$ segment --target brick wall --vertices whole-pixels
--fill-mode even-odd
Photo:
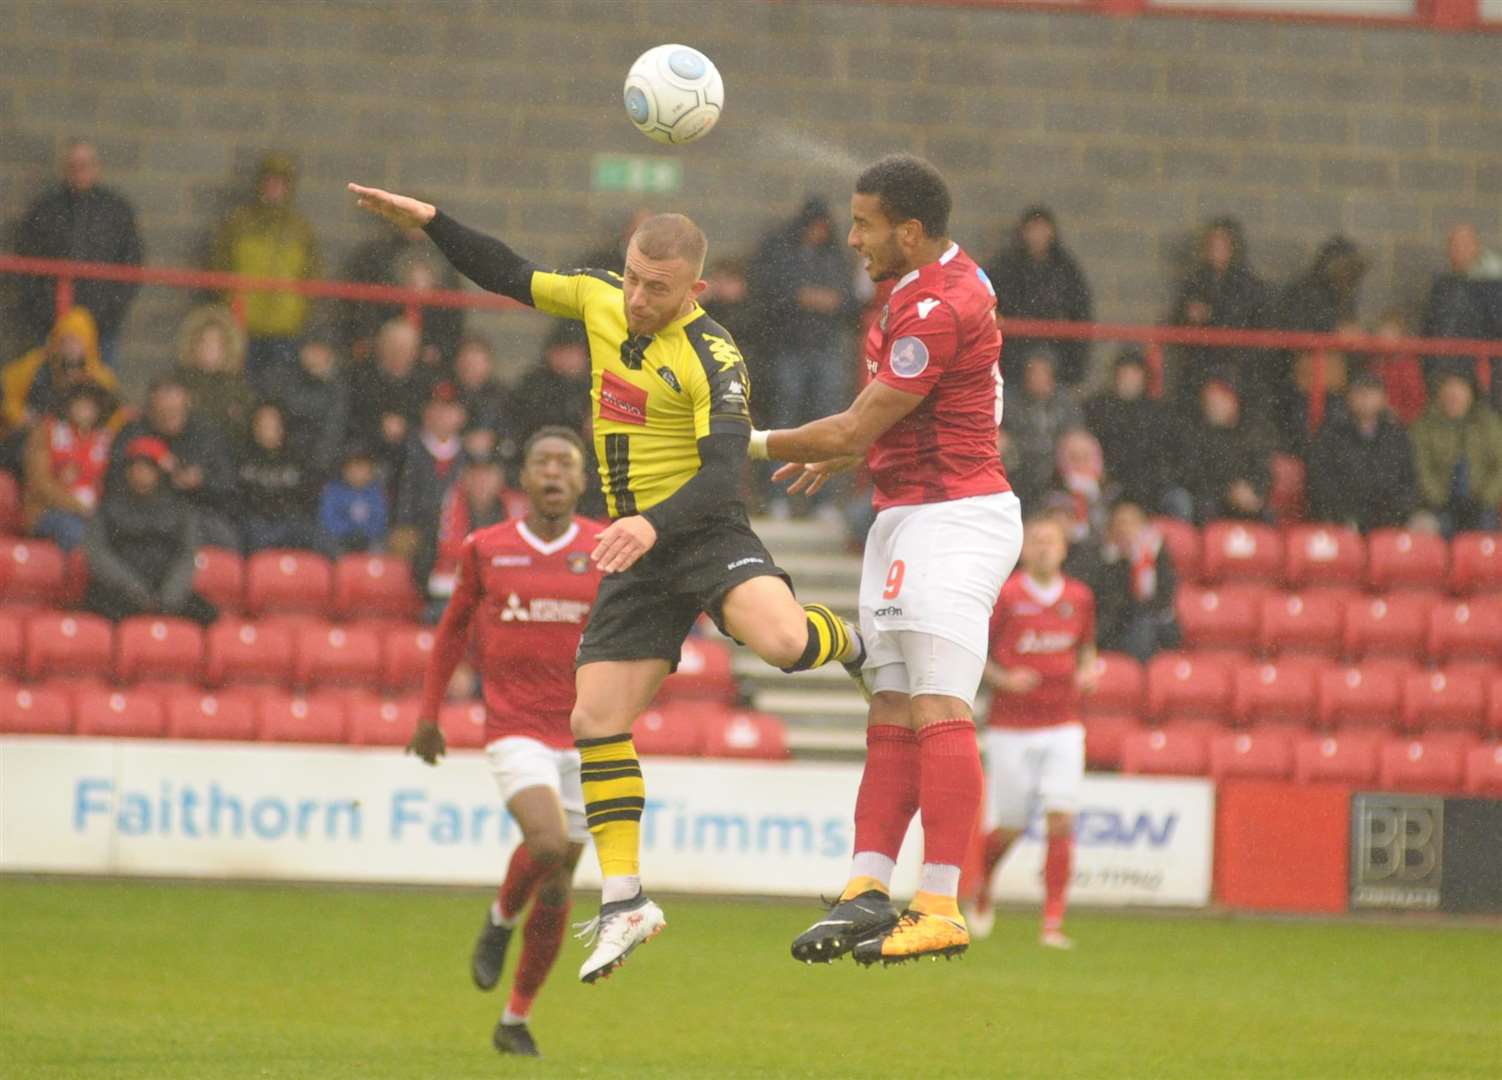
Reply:
[[[684,192],[648,203],[685,210],[702,221],[718,252],[746,250],[770,221],[813,191],[843,203],[854,169],[878,153],[905,147],[932,157],[956,188],[955,236],[984,259],[1022,205],[1044,199],[1061,213],[1065,238],[1084,262],[1104,318],[1150,321],[1163,315],[1195,224],[1223,212],[1246,221],[1256,267],[1275,280],[1293,273],[1330,231],[1348,231],[1376,256],[1362,302],[1369,316],[1395,305],[1414,310],[1442,256],[1443,233],[1458,220],[1474,220],[1495,247],[1502,243],[1502,37],[1178,18],[1135,19],[811,0],[451,0],[407,4],[314,0],[8,0],[0,46],[0,218],[12,222],[49,176],[61,141],[75,133],[97,140],[109,178],[137,204],[152,262],[199,263],[215,218],[247,189],[253,163],[268,146],[292,150],[304,166],[298,201],[317,224],[333,262],[372,233],[341,190],[347,178],[423,193],[543,261],[568,261],[592,246],[638,199],[589,191],[592,152],[655,152],[625,121],[619,83],[635,55],[665,38],[689,41],[716,59],[727,81],[727,114],[705,143],[683,149]],[[186,297],[148,289],[128,325],[127,353],[138,375],[162,361]],[[490,317],[516,363],[536,349],[535,316]]]

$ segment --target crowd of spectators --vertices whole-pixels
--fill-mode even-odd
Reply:
[[[122,400],[115,345],[135,287],[80,280],[73,309],[56,319],[53,282],[24,278],[15,320],[35,345],[0,369],[0,464],[23,480],[25,526],[66,549],[83,548],[92,569],[88,605],[109,615],[166,610],[209,619],[213,613],[184,583],[183,553],[202,543],[253,551],[292,546],[325,552],[388,551],[406,558],[436,611],[451,591],[457,545],[468,529],[504,518],[524,439],[546,424],[588,432],[590,382],[588,344],[578,323],[559,321],[547,335],[538,361],[511,384],[502,383],[492,342],[467,330],[463,309],[427,308],[417,325],[401,306],[350,302],[325,310],[292,293],[245,293],[238,318],[223,301],[194,308],[178,328],[175,367],[156,374],[139,404]],[[1070,568],[1098,590],[1103,645],[1144,656],[1173,642],[1174,571],[1153,518],[1274,520],[1287,509],[1277,481],[1292,461],[1303,469],[1304,516],[1366,530],[1398,524],[1444,532],[1497,528],[1502,489],[1502,360],[1483,395],[1473,360],[1420,357],[1197,346],[1169,350],[1162,388],[1142,351],[1126,347],[1099,373],[1087,342],[1007,335],[1004,348],[1005,408],[998,442],[1023,503],[1060,515],[1073,542]],[[836,214],[817,197],[770,229],[749,260],[721,259],[707,267],[704,307],[735,335],[749,361],[758,424],[788,427],[841,408],[863,375],[851,360],[862,323],[881,302],[845,247]],[[1258,276],[1242,225],[1224,216],[1205,226],[1167,317],[1177,326],[1360,333],[1357,297],[1369,261],[1353,240],[1335,235],[1321,245],[1308,269],[1280,288]],[[38,198],[15,231],[20,253],[136,264],[144,254],[129,202],[104,185],[97,151],[82,141],[67,148],[60,182]],[[275,153],[261,161],[249,201],[229,211],[213,235],[212,266],[255,276],[308,279],[325,274],[314,225],[295,208],[295,162]],[[1003,318],[1088,320],[1094,315],[1088,277],[1048,206],[1024,210],[987,268]],[[1502,339],[1502,262],[1468,226],[1458,226],[1416,326],[1426,336]],[[459,279],[420,231],[390,231],[355,251],[343,277],[422,290],[457,288]],[[639,212],[580,263],[618,268]],[[841,515],[835,504],[795,505],[767,487],[764,474],[751,481],[772,512]],[[593,469],[583,511],[599,514],[603,502]],[[1327,393],[1323,422],[1309,427],[1309,396]],[[1390,314],[1373,332],[1406,337],[1404,321]]]

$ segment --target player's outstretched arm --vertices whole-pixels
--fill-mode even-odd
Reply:
[[[798,428],[752,432],[749,453],[752,458],[804,463],[828,461],[832,459],[863,456],[881,435],[913,411],[924,399],[923,395],[904,392],[879,381],[871,381],[845,411],[807,423]]]
[[[383,218],[400,228],[422,228],[459,272],[481,287],[533,306],[532,276],[540,267],[519,255],[501,241],[466,227],[428,203],[380,189],[350,183],[346,186],[357,198],[358,206]]]

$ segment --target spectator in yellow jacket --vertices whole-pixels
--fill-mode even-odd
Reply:
[[[28,427],[38,418],[56,411],[67,388],[78,382],[92,382],[114,396],[118,386],[115,374],[101,361],[96,323],[88,310],[75,306],[59,319],[53,327],[45,344],[29,351],[0,369],[0,430],[10,435]]]
[[[311,223],[292,206],[295,170],[292,159],[284,154],[269,154],[259,168],[254,200],[231,211],[221,224],[213,244],[214,269],[261,277],[300,280],[317,279],[321,273],[319,250]],[[265,366],[296,363],[297,341],[307,321],[312,304],[308,297],[288,292],[246,292],[244,297],[247,340],[246,373],[254,383]]]

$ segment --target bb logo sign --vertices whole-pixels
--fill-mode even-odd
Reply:
[[[1352,908],[1396,908],[1432,910],[1439,908],[1443,866],[1443,800],[1437,797],[1378,794],[1359,794],[1353,799],[1351,899]]]

